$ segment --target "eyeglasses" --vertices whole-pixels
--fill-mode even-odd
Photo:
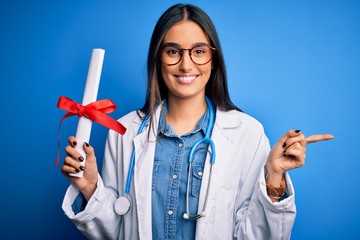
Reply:
[[[167,43],[162,47],[161,51],[160,58],[162,62],[168,65],[175,65],[180,62],[183,56],[185,50],[187,50],[189,54],[190,58],[195,64],[199,65],[203,65],[209,62],[212,58],[213,53],[216,51],[216,48],[211,47],[207,44],[203,43],[195,46],[193,48],[187,49],[180,48],[178,45],[171,43]]]

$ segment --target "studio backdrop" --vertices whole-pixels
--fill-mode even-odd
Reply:
[[[262,123],[272,145],[289,129],[301,129],[305,135],[330,132],[335,135],[335,140],[313,144],[308,147],[306,165],[290,172],[296,192],[297,216],[291,239],[360,239],[359,137],[360,99],[360,3],[356,1],[309,1],[264,1],[196,0],[187,2],[195,4],[204,9],[213,20],[221,40],[227,67],[230,95],[236,105]],[[65,216],[61,208],[62,200],[69,182],[54,165],[58,151],[58,125],[64,112],[56,107],[59,96],[66,96],[81,103],[92,49],[103,48],[105,52],[98,99],[109,98],[115,102],[117,110],[109,115],[117,119],[130,111],[140,108],[144,103],[146,88],[146,60],[151,33],[159,16],[169,7],[177,2],[172,0],[98,1],[32,1],[6,0],[0,2],[0,101],[1,107],[0,128],[1,190],[0,239],[85,239]],[[100,168],[108,129],[94,122],[90,142],[96,151]],[[65,120],[62,125],[60,139],[61,164],[65,156],[64,148],[67,144],[67,137],[75,134],[78,118],[74,117]]]

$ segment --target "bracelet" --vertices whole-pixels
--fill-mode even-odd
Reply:
[[[267,193],[270,198],[277,199],[277,200],[284,196],[285,192],[286,192],[285,187],[282,186],[278,188],[274,188],[274,187],[268,184],[266,186]]]
[[[271,185],[267,183],[268,174],[267,176],[266,174],[266,188],[268,196],[272,199],[278,200],[282,198],[285,195],[286,191],[286,186],[285,186],[282,184],[280,184],[280,187],[274,187]]]

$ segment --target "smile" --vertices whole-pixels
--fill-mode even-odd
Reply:
[[[182,84],[190,84],[194,82],[198,76],[199,75],[174,75],[176,80],[178,80],[176,81]]]

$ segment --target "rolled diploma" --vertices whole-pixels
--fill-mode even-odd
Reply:
[[[83,98],[82,105],[84,106],[91,103],[96,101],[97,97],[100,80],[105,51],[102,49],[94,49],[93,48],[89,67]],[[84,142],[90,143],[89,142],[92,125],[92,121],[85,117],[80,117],[78,123],[76,134],[76,138],[78,143],[74,148],[83,156],[84,160],[83,162],[80,162],[83,167],[86,161],[86,155],[83,149]],[[69,175],[76,177],[83,177],[83,170],[78,173],[70,173]]]

